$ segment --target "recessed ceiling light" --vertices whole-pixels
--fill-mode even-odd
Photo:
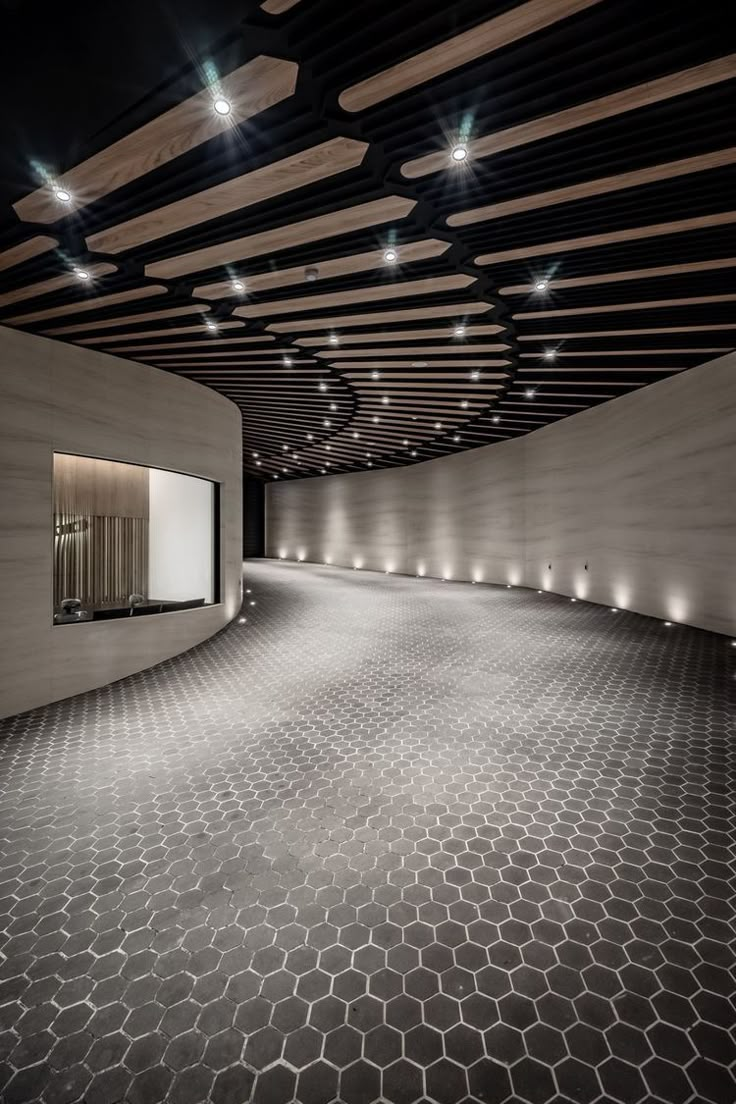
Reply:
[[[374,424],[379,424],[380,420],[379,416],[375,415],[371,418]]]
[[[274,473],[272,477],[273,479],[277,479],[279,478],[278,474]]]
[[[475,381],[479,380],[480,376],[480,371],[476,370],[473,370],[470,375],[471,380]]]
[[[453,438],[454,443],[458,443],[462,440],[461,439],[460,435],[454,435]]]
[[[380,379],[380,373],[377,371],[372,371],[371,376],[372,380],[376,381]]]
[[[326,419],[325,419],[323,423],[323,424],[326,428],[330,428],[331,426],[331,421]]]
[[[398,253],[396,249],[390,247],[384,251],[383,258],[386,263],[391,264],[398,262]]]
[[[320,471],[321,474],[326,474],[326,470],[323,468],[321,468]]]
[[[332,346],[339,346],[339,338],[337,334],[329,334],[329,344]]]
[[[441,430],[442,428],[442,422],[438,421],[434,423],[434,426],[435,430]]]
[[[327,383],[324,381],[320,381],[318,385],[319,391],[323,392],[327,391]]]
[[[415,457],[417,456],[417,454],[416,450],[411,450],[410,456]]]
[[[261,466],[262,462],[259,460],[256,461],[256,466]]]
[[[258,452],[253,452],[252,454],[253,458],[258,458],[259,454]]]
[[[356,431],[355,430],[352,434],[353,438],[355,439],[359,439],[360,434]]]
[[[533,399],[536,393],[534,388],[526,388],[524,393],[526,399]]]
[[[231,113],[232,107],[229,101],[222,96],[218,96],[214,101],[213,106],[216,113],[221,116],[226,116]]]
[[[549,280],[545,278],[542,278],[534,282],[534,287],[535,291],[539,292],[543,292],[547,290],[549,286]]]
[[[57,200],[63,203],[67,203],[71,202],[72,197],[70,192],[66,188],[56,185],[58,186],[54,186],[54,194]]]
[[[368,461],[367,463],[367,467],[371,467],[373,466],[372,461]]]
[[[454,162],[460,163],[466,160],[468,156],[468,150],[466,145],[462,144],[456,144],[451,151],[451,157]]]
[[[232,287],[235,292],[243,292],[245,289],[245,284],[240,280],[236,279],[232,281]]]
[[[404,447],[408,446],[409,442],[409,440],[407,439],[403,439],[402,443]]]
[[[330,410],[333,411],[337,411],[337,405],[335,402],[331,402],[330,405]]]
[[[206,320],[205,323],[206,328],[211,331],[216,331],[218,328],[217,323],[211,320]]]
[[[79,280],[85,281],[90,279],[90,275],[88,271],[81,269],[75,269],[74,274]]]
[[[453,333],[454,337],[461,337],[465,336],[466,331],[466,327],[463,325],[459,325],[454,328]]]
[[[284,366],[288,367],[292,367],[293,361],[291,357],[287,356],[283,358],[283,362]]]
[[[381,400],[383,405],[388,405],[390,401],[388,396],[384,395]]]
[[[544,352],[543,356],[545,360],[554,360],[557,354],[555,350],[549,349]]]
[[[493,415],[491,421],[492,419],[492,423],[497,424],[500,422],[500,416],[498,415]]]
[[[283,444],[282,447],[283,450],[287,451],[289,450],[289,446],[287,444]]]
[[[466,409],[467,409],[469,404],[467,400],[463,399],[460,403],[461,408]]]
[[[417,362],[412,362],[412,367],[422,368],[427,367],[427,362],[421,361],[415,361]]]
[[[312,441],[313,439],[313,434],[309,433],[307,435],[307,440]]]

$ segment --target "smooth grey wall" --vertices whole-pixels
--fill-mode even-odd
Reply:
[[[376,570],[503,583],[539,588],[736,635],[736,354],[731,354],[520,438],[410,467],[273,484],[267,488],[267,554]]]
[[[183,651],[212,635],[233,618],[240,607],[242,581],[241,478],[242,445],[240,412],[235,405],[209,389],[143,365],[0,327],[0,716],[19,712],[111,682]],[[221,482],[221,604],[207,608],[143,618],[53,627],[52,459],[57,450],[171,469]]]

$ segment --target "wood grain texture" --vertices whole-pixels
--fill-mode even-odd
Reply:
[[[300,0],[263,0],[261,7],[266,13],[275,15],[284,13],[290,10],[302,1]]]
[[[615,93],[510,127],[492,134],[473,138],[470,148],[472,159],[484,158],[505,150],[515,148],[644,107],[736,77],[736,53],[679,72],[673,73]],[[407,178],[417,178],[453,167],[453,163],[445,150],[403,163],[402,174]]]
[[[245,285],[245,293],[234,290],[232,279],[195,288],[193,294],[206,299],[239,298],[252,293],[272,290],[276,288],[305,283],[305,270],[310,265],[302,265],[295,268],[271,271],[242,277],[242,281]],[[383,249],[376,249],[369,252],[318,262],[319,281],[384,267]],[[402,264],[439,256],[445,253],[450,247],[450,243],[433,239],[402,244],[399,248],[400,258]]]
[[[220,339],[215,334],[203,336],[200,340],[188,339],[180,341],[151,343],[144,345],[135,345],[115,347],[109,351],[115,353],[130,351],[135,352],[178,349],[185,348],[196,350],[216,350],[218,356],[227,351],[228,346],[259,344],[269,340],[269,335],[259,334],[235,337],[227,336]],[[219,329],[226,329],[231,323],[223,323]],[[236,321],[231,325],[237,325]]]
[[[736,257],[726,257],[719,259],[645,268],[593,275],[549,280],[547,291],[552,292],[566,288],[574,287],[597,286],[601,284],[626,282],[706,271],[715,271],[736,266]],[[522,285],[509,285],[498,289],[500,295],[521,295],[540,294],[534,292],[533,283]]]
[[[365,569],[448,577],[539,588],[732,635],[736,634],[736,590],[732,568],[736,529],[731,471],[736,463],[736,353],[521,437],[409,467],[271,485],[267,489],[267,554],[351,566],[359,560]],[[515,419],[504,409],[504,423]]]
[[[94,346],[114,343],[126,340],[135,341],[147,339],[153,337],[171,337],[186,334],[194,334],[201,335],[207,332],[204,323],[200,321],[199,325],[179,326],[141,331],[131,331],[113,334],[99,335],[88,337],[76,337],[72,339],[76,344]],[[221,321],[218,325],[218,332],[238,328],[239,324],[235,321]]]
[[[556,349],[556,358],[579,358],[596,359],[602,357],[620,357],[661,356],[693,354],[706,354],[725,353],[731,350],[732,346],[699,348],[695,347],[681,347],[641,349],[582,351],[573,351],[565,349]],[[539,352],[518,354],[523,358],[543,359],[543,352]],[[605,370],[610,371],[610,367],[606,366]],[[566,366],[565,371],[569,370]]]
[[[104,459],[55,452],[53,459],[53,509],[55,513],[137,518],[149,518],[148,468],[133,464],[124,464]]]
[[[445,326],[444,328],[417,329],[404,331],[387,332],[339,333],[340,345],[372,343],[389,343],[421,340],[444,339],[453,336],[453,328]],[[464,337],[488,336],[502,332],[504,327],[493,324],[466,325]],[[324,347],[329,341],[329,336],[297,338],[294,343],[300,346],[315,346]]]
[[[44,336],[60,336],[68,334],[81,332],[85,333],[131,325],[139,324],[196,314],[203,314],[211,310],[210,305],[198,304],[188,304],[183,306],[147,312],[94,321],[82,321],[67,325],[49,328],[42,331]]]
[[[117,292],[101,296],[97,296],[51,308],[47,308],[3,319],[3,325],[23,325],[52,318],[64,317],[94,310],[101,310],[136,300],[145,299],[167,293],[167,288],[161,285],[152,284],[121,292]]]
[[[344,110],[354,113],[396,96],[452,71],[596,4],[600,0],[530,0],[524,3],[354,85],[340,93],[339,104]]]
[[[244,237],[224,242],[146,265],[146,275],[167,279],[213,268],[327,239],[407,217],[416,205],[417,201],[397,196],[388,196]]]
[[[384,356],[402,356],[445,355],[458,356],[477,355],[492,352],[501,352],[508,350],[509,346],[505,344],[480,343],[476,344],[459,343],[455,345],[432,345],[411,347],[402,347],[396,351],[390,350],[377,350],[372,348],[360,349],[331,349],[318,352],[316,356],[321,359],[340,360],[341,358],[362,357],[374,359]]]
[[[302,296],[292,299],[268,301],[236,308],[233,313],[242,317],[251,318],[326,309],[359,303],[379,302],[398,298],[439,294],[447,291],[465,289],[477,282],[477,278],[463,273],[417,280],[399,281],[379,286],[372,286],[311,296]]]
[[[634,310],[681,307],[730,302],[736,302],[736,294],[698,296],[603,305],[591,307],[582,307],[517,313],[511,316],[515,319],[527,319],[572,316],[619,312],[626,312]]]
[[[49,185],[44,186],[12,205],[20,220],[42,223],[53,223],[75,210],[79,210],[236,126],[294,93],[299,66],[292,62],[261,55],[221,79],[216,89],[206,88],[63,174],[59,180],[72,196],[69,202],[60,204]],[[215,113],[212,106],[215,93],[231,103],[231,112],[226,118]]]
[[[81,287],[92,290],[92,281],[117,271],[117,265],[105,262],[99,262],[86,266],[85,270],[89,273],[91,280],[83,283],[72,271],[66,271],[56,276],[11,290],[0,295],[0,309],[23,300],[40,297],[68,287]]]
[[[0,356],[4,366],[0,381],[0,470],[3,504],[0,520],[3,569],[0,573],[0,604],[5,611],[0,647],[0,715],[15,713],[106,684],[186,650],[219,630],[236,615],[240,602],[242,529],[241,520],[242,425],[238,407],[209,389],[149,367],[2,327],[0,331]],[[52,453],[72,453],[171,469],[221,482],[221,571],[223,600],[219,605],[165,616],[52,627]]]
[[[57,246],[57,240],[48,236],[38,235],[0,252],[0,271],[10,268],[48,252]]]
[[[733,224],[736,220],[736,212],[730,211],[680,220],[584,236],[577,238],[530,245],[517,248],[479,255],[475,260],[476,264],[484,266],[530,257],[574,251],[622,242],[638,240]]]
[[[736,162],[736,146],[712,152],[583,182],[544,192],[523,196],[450,215],[446,220],[449,226],[465,226],[510,216],[524,212],[537,210],[578,200],[629,189],[723,167]]]
[[[447,359],[438,358],[426,363],[431,367],[478,368],[504,366],[510,363],[505,359],[495,359],[486,357],[480,358],[469,358]],[[417,364],[410,360],[386,359],[382,358],[374,361],[351,361],[341,362],[338,367],[342,370],[347,370],[355,368],[361,368],[373,370],[384,370],[388,371],[392,368],[409,368]]]
[[[326,330],[341,329],[346,327],[390,323],[399,323],[407,321],[427,321],[427,307],[388,311],[378,311],[371,313],[294,321],[270,323],[266,329],[278,332],[293,332],[301,330]],[[431,305],[431,318],[450,317],[460,322],[467,316],[487,313],[495,309],[492,303],[472,302],[467,303]]]
[[[362,163],[368,148],[367,144],[348,138],[338,137],[195,194],[136,217],[118,225],[91,235],[86,241],[91,251],[118,253],[198,225],[353,169]]]
[[[483,387],[488,380],[501,380],[507,378],[507,373],[484,372],[478,382],[472,381],[468,382],[465,375],[460,375],[456,372],[436,372],[429,370],[422,370],[420,375],[416,370],[410,372],[393,370],[381,371],[379,381],[373,381],[370,372],[355,369],[345,372],[344,378],[360,382],[361,387],[368,386],[379,388],[390,387],[395,381],[407,381],[430,387],[434,386],[434,381],[447,381],[459,386],[474,388]]]

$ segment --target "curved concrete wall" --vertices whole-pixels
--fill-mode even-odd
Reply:
[[[530,586],[736,635],[736,354],[731,354],[518,439],[403,468],[269,485],[267,497],[267,554],[377,570]]]
[[[144,365],[0,327],[0,717],[19,712],[113,681],[182,652],[217,632],[234,617],[240,606],[242,564],[241,419],[238,407],[209,389]],[[54,627],[52,623],[52,458],[54,450],[84,454],[181,471],[221,482],[221,603],[212,607],[145,618]]]

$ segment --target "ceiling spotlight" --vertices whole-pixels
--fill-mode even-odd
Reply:
[[[461,408],[466,409],[468,408],[468,400],[463,399],[460,403]]]
[[[417,454],[416,450],[411,450],[410,456],[415,457],[417,456]]]
[[[56,199],[63,203],[67,203],[71,202],[72,197],[70,192],[62,186],[56,185],[53,190]]]
[[[557,354],[555,350],[550,349],[545,351],[543,355],[543,358],[550,361],[555,359]]]
[[[371,376],[372,380],[376,381],[380,379],[380,373],[376,370],[372,371]]]
[[[533,399],[536,393],[534,388],[526,388],[524,393],[526,399]]]
[[[359,432],[355,431],[352,434],[353,439],[359,439],[360,435]]]
[[[253,458],[258,458],[259,454],[258,452],[253,452],[252,455]]]
[[[390,401],[388,396],[384,395],[381,400],[383,405],[388,405]]]
[[[367,467],[371,467],[373,466],[372,461],[368,461],[367,463]]]
[[[478,370],[473,370],[470,375],[471,380],[476,381],[478,381],[480,377],[480,371]]]
[[[331,421],[326,419],[325,419],[323,423],[323,424],[326,428],[330,428],[331,426]]]
[[[307,435],[307,440],[312,441],[313,439],[313,434],[309,433]]]
[[[404,447],[408,446],[409,442],[409,440],[407,439],[403,439],[402,444]]]
[[[492,419],[492,423],[497,424],[500,422],[500,416],[498,415],[493,415],[491,421]]]
[[[218,330],[217,323],[211,320],[206,320],[205,325],[208,330],[213,332]]]
[[[441,430],[442,428],[442,421],[438,421],[434,423],[434,426],[435,430]]]
[[[239,293],[245,291],[245,284],[240,280],[236,279],[232,281],[232,287],[235,292]]]
[[[284,366],[289,367],[293,366],[293,361],[291,357],[287,356],[283,358],[283,362]]]
[[[468,156],[468,150],[466,145],[463,144],[459,144],[454,146],[451,152],[452,160],[457,163],[460,163],[466,160]]]
[[[380,420],[379,416],[375,415],[372,418],[372,422],[377,425],[380,421]]]
[[[545,278],[542,278],[534,282],[534,290],[538,292],[543,292],[547,290],[549,286],[549,280]]]
[[[339,346],[339,339],[338,335],[333,333],[329,335],[329,344],[332,346]]]
[[[260,467],[262,463],[261,460],[257,460],[255,465]]]
[[[289,450],[289,446],[287,444],[283,444],[282,447],[283,450],[287,451]]]
[[[318,389],[322,392],[328,391],[327,390],[328,386],[326,382],[324,381],[320,381],[318,385]]]
[[[90,275],[88,271],[81,269],[74,269],[74,274],[79,280],[86,281],[90,279]]]
[[[326,470],[325,468],[321,468],[320,470],[320,474],[326,474]]]
[[[387,248],[384,252],[383,257],[384,261],[389,264],[397,263],[398,259],[398,253],[396,249],[392,248]]]
[[[314,282],[318,279],[319,273],[319,269],[315,266],[305,268],[304,274],[306,282]]]
[[[465,336],[466,332],[466,327],[463,325],[457,325],[453,331],[453,336],[457,337],[461,337]]]
[[[277,473],[274,473],[272,477],[274,479],[278,479],[279,477]]]
[[[224,117],[230,114],[232,109],[230,102],[222,96],[220,96],[215,99],[213,104],[214,110],[217,114]]]
[[[453,438],[454,443],[458,443],[461,441],[461,437],[458,435],[454,435]]]
[[[330,405],[330,410],[334,412],[335,411],[337,411],[337,405],[335,402],[331,402]]]

